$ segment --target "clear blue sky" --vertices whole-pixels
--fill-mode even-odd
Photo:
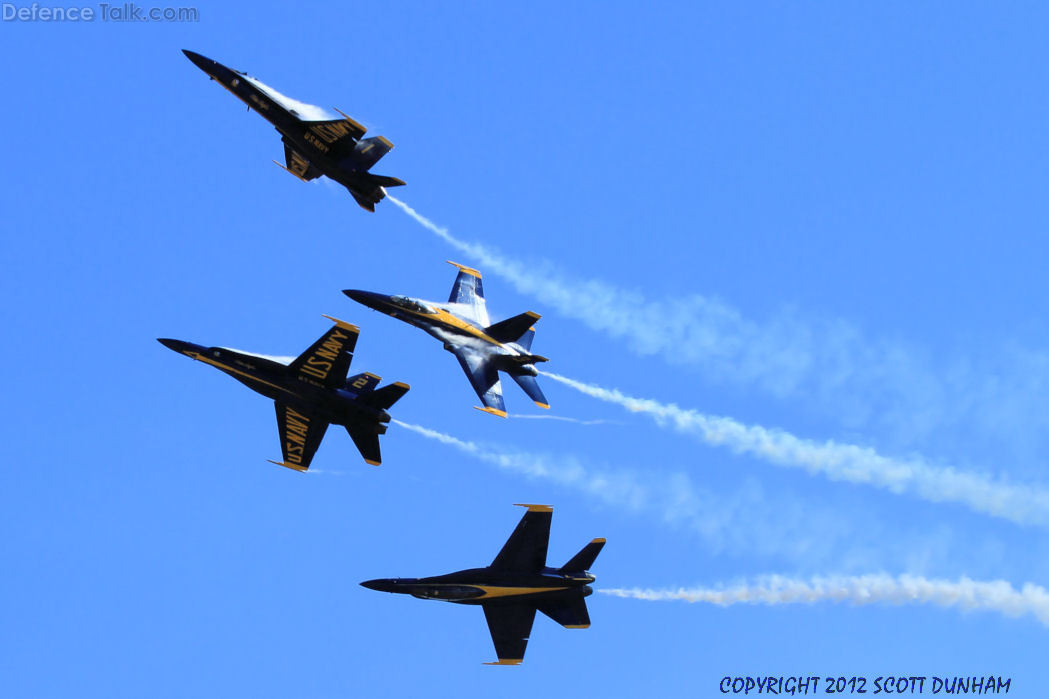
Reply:
[[[344,110],[397,145],[375,170],[407,181],[395,194],[455,234],[571,284],[593,279],[645,298],[648,316],[623,305],[622,331],[597,327],[490,272],[484,279],[493,321],[530,309],[543,315],[534,345],[552,372],[820,441],[831,439],[1041,489],[1049,484],[1049,296],[1047,292],[1048,10],[1034,3],[614,3],[566,8],[563,3],[262,4],[247,11],[206,4],[193,24],[0,23],[6,153],[1,185],[6,465],[0,478],[0,685],[8,696],[358,696],[713,695],[725,674],[1011,675],[1014,695],[1040,696],[1048,629],[1033,618],[915,605],[708,606],[591,596],[591,629],[570,632],[538,617],[522,668],[483,667],[494,655],[480,610],[375,593],[357,586],[366,578],[436,574],[489,563],[521,515],[516,501],[554,505],[550,561],[560,564],[593,536],[609,540],[594,569],[598,587],[716,586],[772,573],[801,577],[879,573],[1049,584],[1047,528],[985,516],[963,506],[814,475],[698,441],[544,379],[553,414],[602,424],[498,418],[482,414],[454,359],[422,333],[350,302],[339,290],[352,287],[443,300],[455,275],[446,258],[475,265],[385,201],[371,216],[331,182],[300,183],[269,162],[284,153],[276,132],[183,58],[187,47],[251,74],[298,100]],[[307,476],[267,464],[281,455],[271,404],[221,374],[170,353],[153,338],[170,337],[279,355],[297,355],[328,327],[324,312],[362,327],[353,367],[413,385],[393,416],[504,452],[614,475],[605,491],[501,469],[393,425],[383,442],[384,466],[365,466],[343,430],[330,430]],[[681,477],[702,493],[703,508],[683,514],[663,507]],[[504,387],[511,414],[540,414],[512,383]],[[649,485],[650,500],[606,491],[619,482]]]

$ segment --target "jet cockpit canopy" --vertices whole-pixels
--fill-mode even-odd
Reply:
[[[436,313],[436,310],[429,306],[414,299],[404,296],[391,296],[391,302],[396,305],[411,311],[431,315]]]

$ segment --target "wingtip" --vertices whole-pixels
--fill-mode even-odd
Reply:
[[[474,406],[474,408],[480,411],[495,415],[503,418],[507,418],[507,412],[504,410],[500,410],[485,406],[487,407]]]
[[[446,260],[447,263],[457,267],[460,271],[470,275],[474,276],[479,279],[482,278],[481,273],[477,270],[466,266],[456,262],[450,260]]]
[[[529,512],[551,512],[552,514],[553,509],[551,506],[538,504],[515,503],[514,505],[527,508]]]
[[[308,467],[304,467],[297,465],[290,464],[285,462],[280,462],[272,460],[266,460],[270,463],[303,473],[307,472]]]
[[[333,109],[340,114],[344,119],[352,123],[356,127],[363,132],[366,132],[366,128],[361,124],[338,108]]]
[[[358,326],[348,323],[332,316],[326,314],[322,314],[323,317],[330,320],[340,327],[350,331],[359,333],[360,330]]]

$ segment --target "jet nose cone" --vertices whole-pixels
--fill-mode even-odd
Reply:
[[[194,351],[200,348],[192,343],[179,340],[166,338],[158,338],[158,342],[159,342],[166,347],[176,352],[185,354],[189,351]]]
[[[371,292],[359,290],[344,290],[343,293],[353,300],[376,310],[380,310],[382,303],[387,299],[384,296]]]
[[[199,68],[210,74],[210,67],[215,63],[212,60],[192,51],[183,49],[183,54]]]
[[[178,340],[166,338],[158,338],[158,342],[170,349],[177,352],[181,352],[185,344],[184,342]]]
[[[387,592],[394,592],[395,581],[388,579],[375,579],[373,580],[365,581],[360,583],[361,586],[373,590]]]

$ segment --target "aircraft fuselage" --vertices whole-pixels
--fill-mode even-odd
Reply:
[[[169,348],[217,368],[257,392],[269,398],[317,415],[333,424],[347,426],[352,423],[367,422],[378,422],[381,435],[391,417],[387,412],[364,404],[357,400],[359,394],[347,387],[329,387],[291,371],[286,365],[271,359],[227,348],[202,346],[187,342],[169,340],[164,342]]]
[[[452,310],[455,304],[443,304],[402,296],[393,296],[357,290],[349,290],[344,292],[353,299],[371,308],[419,328],[440,341],[446,350],[454,353],[457,349],[465,347],[479,353],[509,359],[530,356],[522,348],[514,343],[502,343],[487,335],[484,328],[457,314]],[[519,365],[514,369],[535,377],[537,373],[533,365]]]
[[[545,568],[541,573],[525,575],[483,568],[464,570],[449,574],[422,578],[397,578],[372,580],[361,584],[370,589],[401,594],[409,594],[417,598],[438,600],[470,605],[492,604],[502,601],[515,604],[524,601],[539,601],[567,597],[589,596],[593,591],[589,584],[596,580],[592,575],[576,576],[565,575],[552,568]]]

